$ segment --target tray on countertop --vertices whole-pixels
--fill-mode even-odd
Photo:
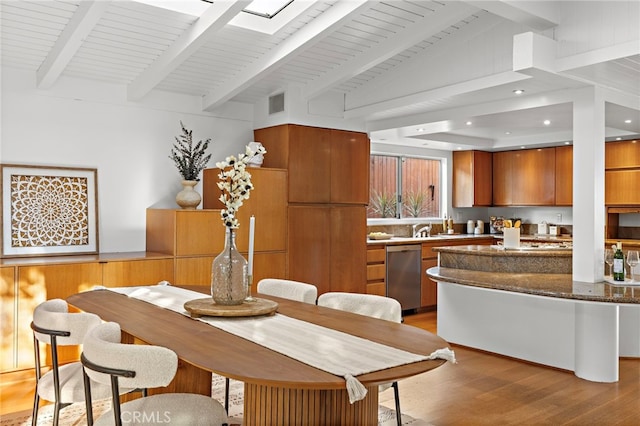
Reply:
[[[393,234],[381,233],[371,233],[367,235],[368,238],[372,240],[388,240],[392,238],[393,238],[394,235]]]

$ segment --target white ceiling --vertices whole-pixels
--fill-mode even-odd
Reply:
[[[267,32],[250,29],[259,18],[240,12],[250,1],[215,1],[199,17],[128,0],[100,1],[74,0],[0,0],[2,65],[35,72],[38,88],[47,91],[61,76],[124,84],[129,100],[138,100],[157,90],[200,96],[205,110],[212,110],[229,102],[254,104],[277,92],[298,88],[305,106],[327,97],[345,99],[340,112],[347,120],[361,121],[376,142],[442,149],[475,148],[495,150],[534,145],[557,145],[572,139],[572,102],[583,89],[596,86],[605,94],[606,139],[639,137],[640,125],[640,1],[541,2],[531,1],[306,1],[298,0],[269,22]],[[517,87],[526,90],[521,96],[512,94]],[[580,22],[587,22],[588,28],[580,30]],[[531,33],[533,40],[518,36]],[[603,27],[589,25],[591,19]]]

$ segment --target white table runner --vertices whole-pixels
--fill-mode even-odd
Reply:
[[[202,317],[193,319],[201,321],[322,370],[345,378],[351,403],[363,399],[366,394],[366,389],[354,376],[419,361],[440,358],[456,363],[455,354],[448,348],[439,349],[429,356],[415,354],[364,339],[359,337],[276,313],[271,316],[247,317]],[[190,317],[184,306],[187,301],[203,298],[203,294],[195,291],[164,285],[153,286],[108,288],[108,290],[120,293]]]

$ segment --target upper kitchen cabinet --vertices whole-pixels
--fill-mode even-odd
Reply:
[[[368,204],[369,196],[369,167],[370,144],[367,134],[362,133],[288,124],[255,130],[254,135],[255,140],[261,142],[267,150],[263,166],[288,169],[289,175],[289,203],[298,203]]]
[[[609,142],[605,144],[605,204],[609,206],[635,206],[640,205],[640,187],[637,182],[640,182],[640,144],[635,141],[622,141],[618,142]]]
[[[561,206],[571,206],[572,204],[573,167],[573,146],[562,146],[555,148],[556,152],[555,173],[555,204]]]
[[[513,155],[513,151],[493,152],[492,161],[493,166],[492,173],[492,191],[493,205],[498,206],[505,206],[513,204],[512,189],[512,174],[513,163],[512,159]]]
[[[607,142],[605,145],[605,170],[616,169],[629,169],[640,168],[640,143],[634,140],[625,141]]]
[[[453,151],[453,207],[465,207],[488,206],[492,206],[492,153],[481,151]]]
[[[556,167],[556,155],[555,148],[546,148],[515,151],[510,151],[494,153],[493,158],[493,204],[497,206],[515,205],[520,206],[555,205]]]

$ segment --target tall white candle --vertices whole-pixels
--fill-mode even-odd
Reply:
[[[252,215],[250,218],[249,240],[248,263],[248,275],[251,276],[253,275],[253,265],[254,243],[255,221],[255,217]]]

